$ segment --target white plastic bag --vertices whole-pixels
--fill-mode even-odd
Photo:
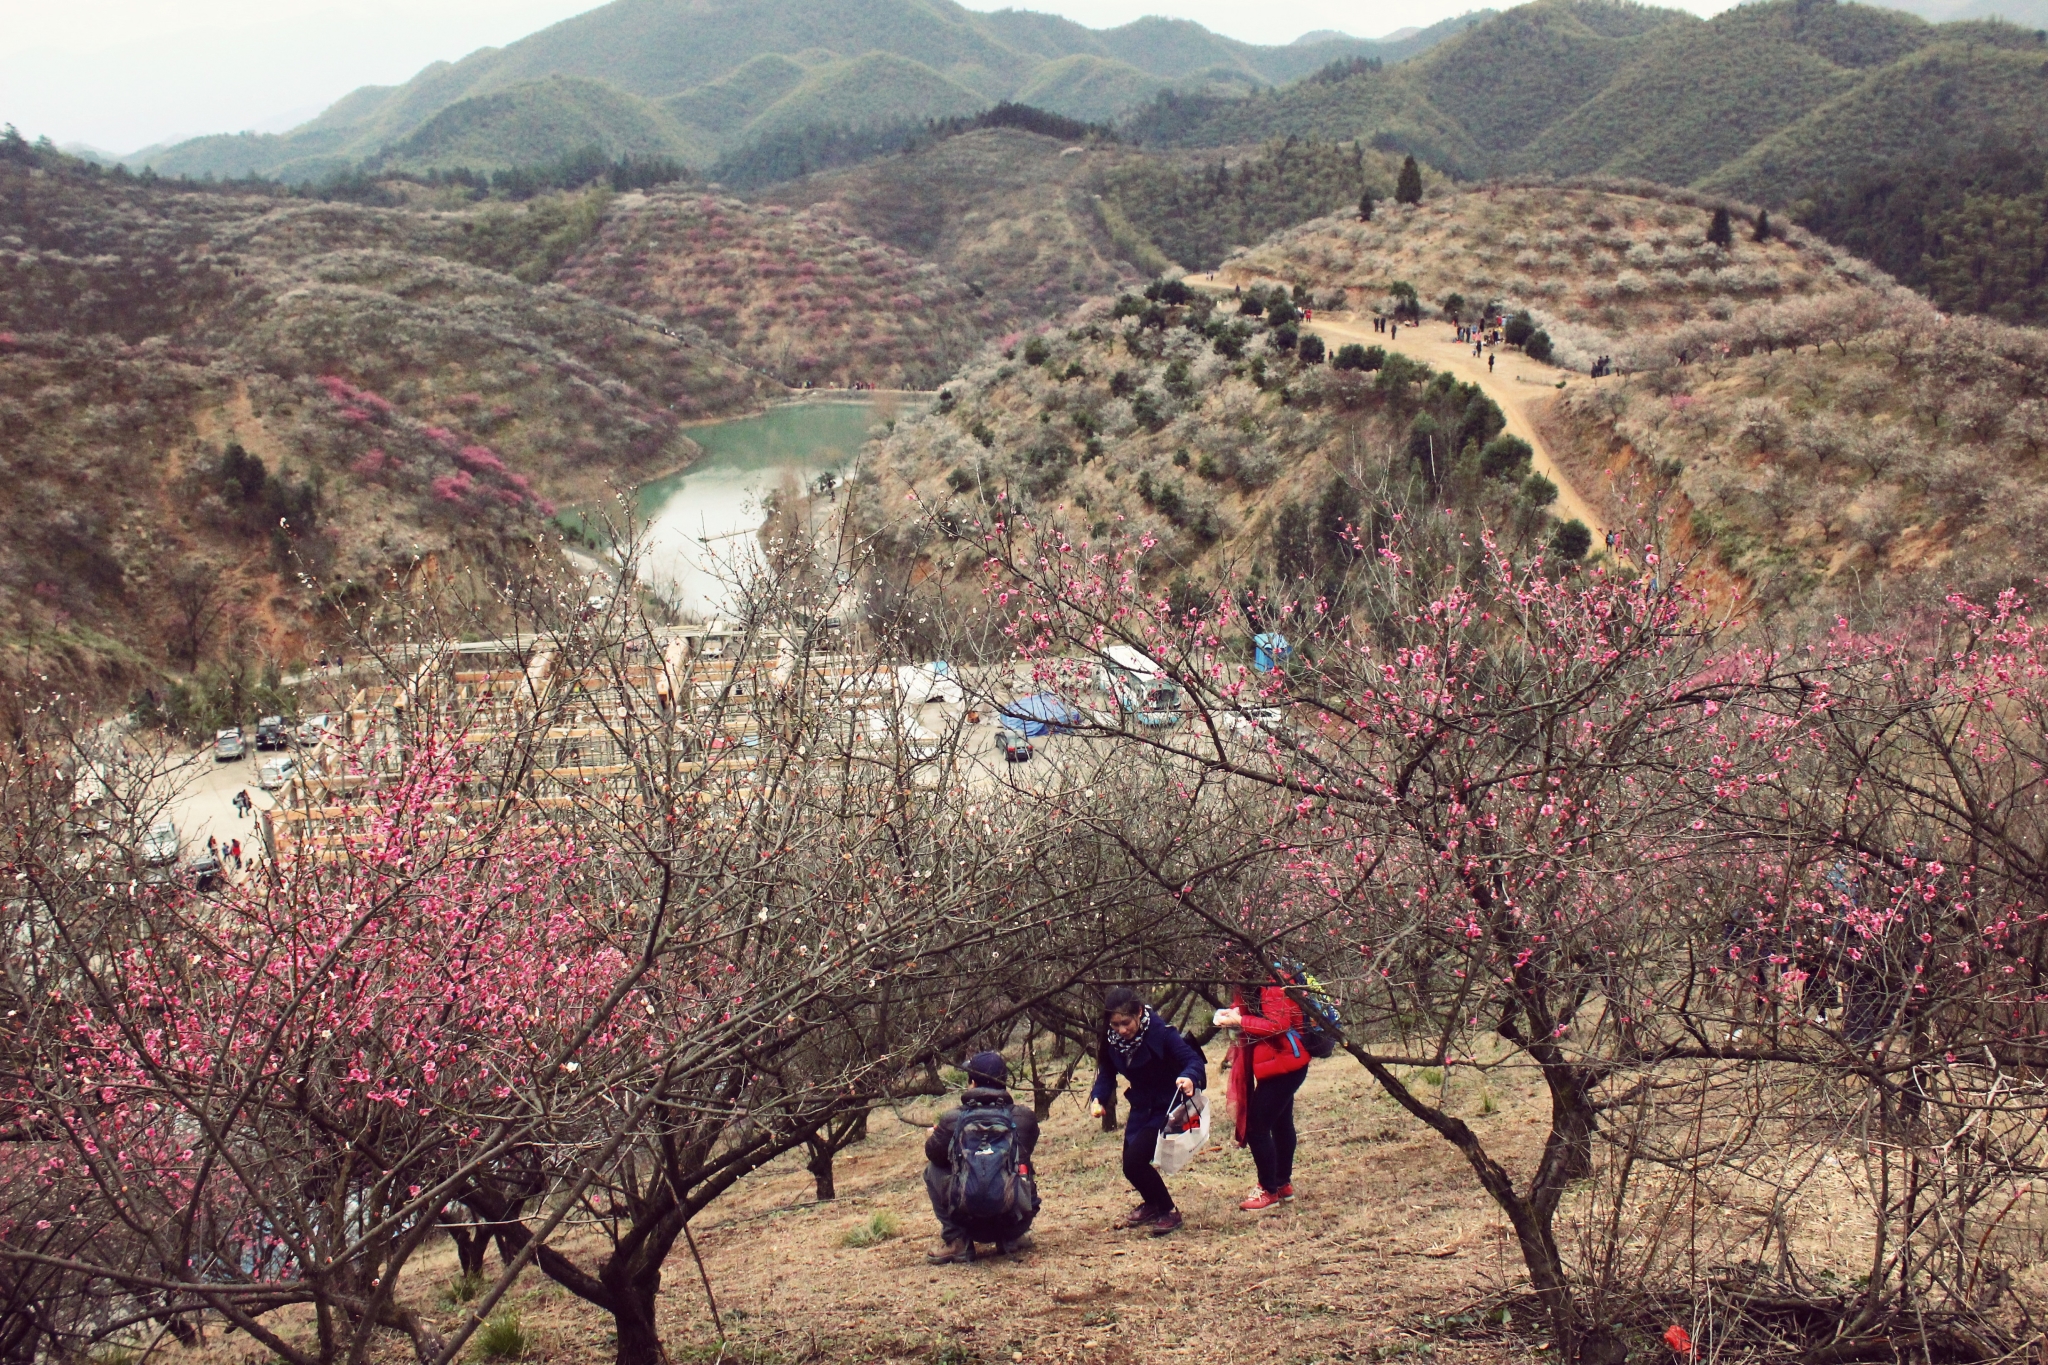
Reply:
[[[1166,1124],[1157,1141],[1151,1164],[1164,1174],[1175,1174],[1185,1169],[1208,1143],[1211,1123],[1209,1102],[1205,1090],[1196,1090],[1191,1097],[1177,1095],[1174,1104],[1169,1108]]]

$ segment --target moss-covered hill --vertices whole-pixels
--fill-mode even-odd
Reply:
[[[488,267],[546,269],[581,200],[446,213],[283,202],[257,196],[189,193],[85,174],[54,160],[48,167],[0,163],[0,440],[9,495],[0,514],[0,604],[10,676],[37,672],[107,693],[168,667],[310,657],[329,611],[389,585],[393,571],[500,559],[548,531],[554,504],[690,457],[683,421],[750,406],[773,385],[707,336]]]

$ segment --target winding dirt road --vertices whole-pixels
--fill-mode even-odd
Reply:
[[[1476,385],[1503,410],[1507,432],[1528,442],[1534,452],[1532,466],[1558,486],[1558,497],[1553,509],[1561,520],[1578,519],[1591,530],[1595,550],[1602,546],[1608,526],[1562,471],[1535,425],[1532,405],[1556,394],[1558,380],[1589,382],[1584,376],[1535,361],[1505,347],[1494,348],[1495,370],[1489,374],[1485,358],[1474,356],[1470,345],[1457,342],[1452,328],[1443,322],[1401,327],[1394,339],[1374,331],[1370,319],[1348,314],[1332,319],[1319,314],[1306,326],[1324,339],[1333,354],[1338,345],[1353,342],[1395,350]]]
[[[1333,355],[1339,345],[1352,342],[1395,350],[1476,385],[1499,406],[1506,419],[1506,431],[1528,442],[1533,452],[1532,467],[1556,484],[1558,497],[1553,509],[1561,520],[1578,519],[1592,531],[1594,552],[1604,545],[1608,525],[1564,473],[1538,430],[1531,410],[1538,401],[1556,395],[1558,380],[1590,382],[1582,375],[1538,362],[1504,347],[1495,347],[1495,369],[1490,373],[1484,357],[1474,357],[1469,345],[1456,342],[1454,329],[1441,322],[1402,327],[1394,338],[1374,331],[1369,318],[1349,313],[1314,317],[1306,326],[1324,339]],[[1213,274],[1203,278],[1187,277],[1188,285],[1221,295],[1237,285],[1272,282],[1246,277]]]

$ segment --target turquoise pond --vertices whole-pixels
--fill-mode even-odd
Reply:
[[[845,478],[878,415],[871,401],[817,400],[786,404],[754,416],[692,428],[687,432],[706,452],[691,468],[640,487],[636,494],[636,512],[647,530],[641,578],[688,613],[717,614],[726,604],[732,579],[747,572],[759,550],[753,534],[765,519],[764,496],[783,486],[802,486],[828,470]]]

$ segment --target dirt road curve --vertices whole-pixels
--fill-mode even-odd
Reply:
[[[1489,374],[1485,359],[1473,356],[1470,345],[1458,343],[1450,325],[1438,323],[1402,327],[1395,338],[1374,332],[1370,320],[1346,314],[1334,320],[1318,315],[1307,327],[1325,339],[1333,353],[1338,345],[1353,342],[1396,350],[1476,385],[1503,410],[1507,432],[1528,442],[1534,451],[1533,466],[1558,486],[1558,499],[1553,509],[1561,521],[1578,519],[1592,531],[1594,548],[1602,546],[1608,526],[1563,473],[1536,428],[1530,409],[1535,402],[1555,396],[1558,379],[1588,383],[1584,376],[1533,361],[1504,347],[1495,348],[1495,370]]]
[[[1441,322],[1402,328],[1395,338],[1374,332],[1370,320],[1354,314],[1316,317],[1307,327],[1324,339],[1333,355],[1339,345],[1350,342],[1391,348],[1476,385],[1498,404],[1506,418],[1506,431],[1528,442],[1534,452],[1533,467],[1557,485],[1559,495],[1553,509],[1561,521],[1578,519],[1591,529],[1595,551],[1603,545],[1608,526],[1562,471],[1535,427],[1531,405],[1555,394],[1558,380],[1593,382],[1571,372],[1535,362],[1502,346],[1495,349],[1495,371],[1489,372],[1484,358],[1474,357],[1469,346],[1457,343],[1452,327]],[[1188,285],[1221,295],[1237,284],[1262,283],[1252,278],[1229,275],[1188,276]]]

